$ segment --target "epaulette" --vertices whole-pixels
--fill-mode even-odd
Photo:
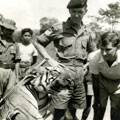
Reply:
[[[63,25],[62,24],[64,23],[60,22],[58,23],[56,23],[51,27],[52,31],[56,32],[60,32],[61,31],[62,33],[63,29]]]

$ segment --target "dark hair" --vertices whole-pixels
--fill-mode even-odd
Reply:
[[[117,32],[113,31],[114,32],[107,31],[109,32],[106,32],[101,35],[101,39],[99,41],[99,46],[103,46],[104,47],[110,43],[111,42],[114,47],[117,47],[120,43],[120,38]]]
[[[21,35],[22,37],[24,33],[25,34],[27,32],[28,32],[32,35],[33,35],[33,31],[29,28],[25,28],[21,30]]]

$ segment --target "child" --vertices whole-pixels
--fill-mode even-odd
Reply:
[[[31,43],[33,32],[30,28],[26,28],[22,30],[21,33],[21,43],[18,43],[20,51],[20,56],[21,60],[20,64],[19,68],[20,66],[19,74],[20,72],[19,77],[21,80],[24,76],[25,77],[26,72],[30,67],[31,66],[35,64],[37,60],[38,53],[36,49],[32,43]]]

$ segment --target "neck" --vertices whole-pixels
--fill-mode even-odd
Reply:
[[[81,27],[82,26],[82,22],[77,23],[71,22],[72,26],[78,31]]]
[[[1,39],[6,40],[8,42],[12,42],[13,40],[11,36],[1,36]]]
[[[29,46],[30,42],[25,42],[23,41],[22,43],[27,46],[28,44]]]

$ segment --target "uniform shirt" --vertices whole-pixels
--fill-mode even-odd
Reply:
[[[32,43],[28,45],[26,45],[26,46],[21,43],[18,43],[18,44],[20,51],[20,55],[21,61],[27,62],[31,63],[33,59],[33,56],[38,56],[38,53],[36,49]]]
[[[117,51],[117,58],[115,62],[113,63],[111,67],[110,68],[106,61],[104,61],[103,57],[100,50],[98,51],[97,51],[93,58],[90,60],[90,72],[93,74],[97,74],[102,73],[106,78],[113,79],[113,80],[116,79],[120,79],[120,50]]]
[[[44,33],[38,37],[37,42],[43,45],[43,46],[47,46],[52,40],[54,43],[54,45],[56,49],[56,55],[59,61],[61,62],[63,60],[67,60],[71,61],[71,59],[84,60],[86,60],[88,52],[90,52],[97,48],[96,47],[93,38],[92,40],[92,36],[91,32],[86,26],[82,25],[80,31],[79,29],[78,33],[74,26],[72,26],[70,19],[70,18],[65,22],[64,22],[61,24],[57,24],[53,26],[50,30],[48,30]],[[72,62],[71,64],[73,64]]]
[[[13,42],[8,42],[5,40],[0,40],[0,63],[4,63],[11,64],[17,62],[15,61],[20,59],[19,53],[19,50],[17,44],[16,44]]]

